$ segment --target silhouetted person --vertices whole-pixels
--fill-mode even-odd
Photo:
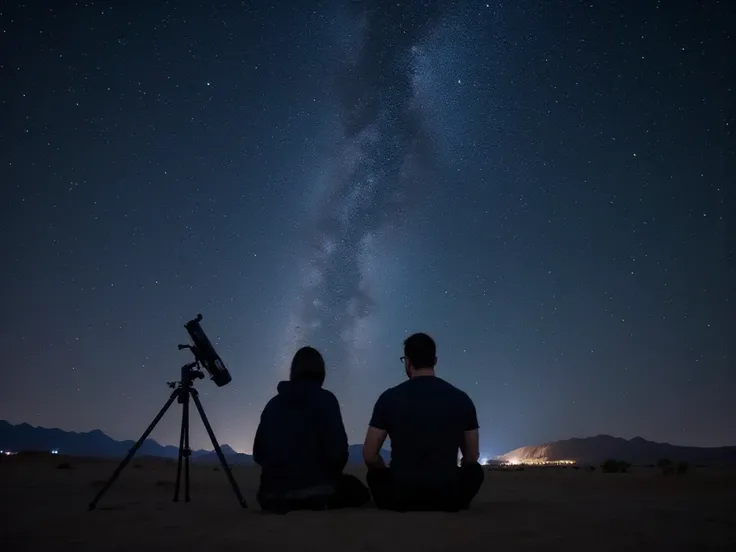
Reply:
[[[478,462],[479,454],[478,422],[474,404],[467,394],[435,375],[436,347],[432,338],[419,332],[405,340],[402,361],[409,380],[383,392],[375,404],[363,448],[364,460],[369,469],[367,481],[377,508],[405,511],[410,510],[431,510],[454,511],[468,508],[483,483],[484,473]],[[387,435],[391,441],[391,467],[386,466],[379,453]],[[462,462],[458,467],[458,450],[462,451]]]
[[[262,469],[257,499],[263,510],[281,513],[304,509],[327,509],[361,506],[370,500],[368,489],[356,477],[342,473],[348,459],[348,442],[338,402],[333,393],[322,388],[325,377],[325,363],[320,353],[312,347],[302,347],[291,360],[290,381],[281,381],[278,385],[278,394],[269,401],[263,411],[255,438],[253,452],[255,461]]]

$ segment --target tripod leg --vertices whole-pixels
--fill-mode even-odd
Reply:
[[[184,445],[185,443],[184,454],[185,486],[185,501],[190,502],[190,461],[191,451],[189,441],[189,397],[187,396],[183,405],[184,433]]]
[[[247,509],[247,504],[241,493],[239,488],[228,465],[225,457],[217,441],[216,437],[208,420],[197,393],[195,391],[192,395],[193,400],[212,443],[213,446],[232,488],[242,507]]]
[[[88,507],[90,511],[95,509],[99,500],[112,485],[146,439],[164,415],[179,394],[178,388],[172,394],[168,400],[145,431],[113,473],[102,488],[95,497]]]
[[[184,449],[185,443],[184,439],[185,431],[185,427],[183,413],[182,415],[182,422],[180,432],[180,437],[178,454],[177,469],[177,473],[175,487],[175,491],[173,501],[178,502],[179,493],[180,489],[181,478],[182,462],[182,452]]]

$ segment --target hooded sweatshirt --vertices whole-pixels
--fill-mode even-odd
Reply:
[[[289,493],[333,486],[348,461],[348,444],[339,404],[333,393],[322,388],[318,383],[306,381],[283,381],[278,384],[278,394],[271,399],[263,410],[255,438],[253,452],[255,462],[262,467],[260,493],[277,494]]]

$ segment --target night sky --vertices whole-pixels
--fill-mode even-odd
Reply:
[[[426,331],[438,341],[438,374],[470,393],[477,406],[483,455],[499,454],[522,445],[602,433],[705,446],[736,444],[735,288],[734,164],[735,52],[727,21],[736,19],[734,3],[653,1],[507,2],[415,0],[404,2],[67,2],[4,3],[0,19],[0,180],[2,184],[2,375],[0,419],[79,431],[100,428],[116,439],[137,439],[162,405],[190,354],[175,347],[189,339],[183,325],[201,311],[204,327],[234,378],[223,389],[206,380],[196,384],[219,441],[249,453],[259,416],[299,345],[311,344],[322,350],[329,368],[326,384],[340,399],[351,442],[362,442],[375,398],[386,388],[404,381],[402,340],[414,331]],[[177,443],[181,412],[175,408],[152,436],[163,443]],[[192,427],[192,447],[211,448],[198,419]]]

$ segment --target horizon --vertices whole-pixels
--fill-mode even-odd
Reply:
[[[493,453],[482,451],[480,457],[487,461],[509,454],[523,448],[539,447],[554,443],[573,440],[589,440],[599,438],[610,438],[623,440],[629,442],[640,439],[650,443],[661,445],[668,445],[676,447],[708,449],[732,448],[736,447],[736,443],[701,447],[692,445],[657,441],[638,435],[631,437],[625,437],[601,433],[583,437],[577,436],[569,437],[532,444],[521,445],[510,449],[505,452]],[[102,433],[107,437],[118,442],[135,442],[140,436],[133,438],[116,439],[100,428],[96,428],[89,430],[72,430],[55,427],[38,426],[25,422],[14,423],[7,420],[0,420],[0,422],[5,422],[12,426],[27,425],[33,428],[52,430],[57,430],[68,433],[85,434],[97,431]],[[178,443],[167,443],[157,440],[153,434],[145,440],[152,441],[161,446],[178,448]],[[243,451],[225,442],[219,442],[221,447],[227,446],[237,453],[252,456],[252,450]],[[193,446],[191,451],[205,451],[212,452],[213,448]],[[392,446],[388,438],[382,450],[390,451]],[[348,442],[349,447],[363,446],[363,442]],[[207,440],[207,444],[211,447],[211,443]],[[64,452],[59,449],[60,453]]]

